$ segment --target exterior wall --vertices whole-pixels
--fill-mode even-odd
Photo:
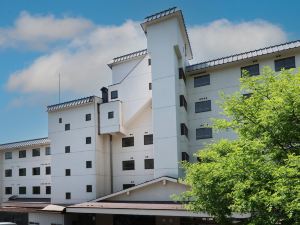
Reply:
[[[98,113],[97,104],[101,101],[97,98],[95,103],[88,104],[55,112],[49,112],[49,139],[51,139],[53,172],[52,173],[53,189],[52,202],[58,204],[68,204],[77,203],[94,199],[100,196],[107,194],[107,184],[105,179],[108,173],[106,168],[107,164],[105,163],[107,150],[103,149],[102,139],[98,135]],[[92,161],[92,168],[86,168],[86,161]],[[65,176],[65,169],[71,169],[71,176]],[[86,192],[86,185],[92,185],[92,192]],[[91,114],[91,120],[86,122],[85,118],[85,114]],[[71,129],[65,132],[65,124],[70,123]],[[86,137],[91,137],[91,144],[86,144]],[[70,153],[65,153],[65,146],[70,146]],[[66,199],[65,195],[67,192],[71,193],[71,199]],[[59,118],[62,118],[62,123],[59,123]]]
[[[1,164],[2,169],[1,174],[1,202],[7,201],[10,196],[14,195],[18,195],[19,198],[51,198],[51,194],[46,194],[46,186],[51,186],[51,175],[45,175],[45,169],[47,166],[51,166],[51,155],[45,155],[45,148],[50,146],[48,145],[42,145],[40,146],[35,146],[30,148],[14,149],[4,150],[0,152]],[[40,156],[32,157],[32,148],[40,148]],[[40,186],[40,194],[32,194],[32,186]],[[31,169],[35,167],[40,167],[40,175],[33,175]],[[26,187],[26,195],[19,195],[19,187],[24,186]],[[26,158],[19,158],[19,150],[26,150]],[[26,168],[26,176],[19,176],[19,168]],[[12,177],[5,177],[5,169],[12,169]],[[4,159],[5,152],[12,152],[12,159]],[[5,192],[5,187],[12,187],[12,194],[6,195]]]
[[[29,224],[34,223],[34,224],[37,223],[41,225],[53,225],[51,224],[60,225],[64,225],[64,216],[63,214],[55,213],[44,213],[38,212],[40,213],[30,213],[28,214],[28,218]]]

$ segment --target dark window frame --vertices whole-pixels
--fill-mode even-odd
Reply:
[[[144,160],[144,169],[146,170],[150,169],[154,169],[154,159],[152,158],[149,159],[149,158],[145,159]]]
[[[92,119],[91,113],[89,113],[85,115],[85,121],[91,121]]]
[[[246,71],[248,71],[248,75],[251,76],[255,76],[260,75],[260,69],[259,64],[252,64],[254,65],[250,65],[242,67],[241,68],[241,76],[242,78],[244,74],[243,73],[244,69]]]
[[[179,98],[180,102],[180,107],[184,107],[187,112],[187,102],[184,95],[181,95],[179,96],[180,100]]]
[[[125,147],[130,147],[134,146],[134,136],[128,136],[130,137],[126,137],[122,138],[122,145],[123,149]]]
[[[18,191],[19,195],[26,195],[27,190],[26,186],[19,186],[19,190]]]
[[[121,185],[123,186],[123,190],[125,190],[135,186],[136,185],[131,183],[129,184],[125,184]]]
[[[41,191],[40,193],[40,186],[33,186],[32,189],[32,194],[35,195],[40,195]]]
[[[122,170],[125,171],[135,170],[135,160],[126,160],[122,161]]]
[[[93,191],[93,186],[91,185],[86,185],[86,192],[88,193],[92,193]]]
[[[19,158],[26,158],[26,150],[19,150]]]
[[[87,169],[92,168],[92,161],[86,161],[86,168],[89,168]]]
[[[26,168],[19,168],[19,176],[26,176],[27,171]]]
[[[88,144],[92,144],[92,138],[90,137],[86,137],[86,142],[84,143]]]
[[[71,169],[65,169],[65,176],[71,176]]]
[[[32,175],[35,176],[39,176],[40,174],[40,167],[33,167],[32,170]]]
[[[114,117],[114,111],[110,111],[109,113],[108,111],[108,119],[113,119]]]
[[[5,195],[12,195],[12,187],[5,187]]]
[[[116,90],[112,91],[111,92],[111,99],[117,99],[118,97],[118,91]]]
[[[183,67],[179,68],[178,72],[179,70],[179,79],[182,79],[186,85],[186,76],[183,68],[181,68]]]
[[[71,125],[72,124],[68,123],[66,124],[65,125],[65,131],[69,131],[71,129]]]
[[[71,199],[71,192],[66,192],[65,195],[65,199],[69,199],[67,200]]]
[[[46,195],[50,195],[51,193],[51,186],[46,186],[45,189],[45,193]]]
[[[185,135],[188,139],[188,129],[185,123],[181,123],[180,125],[180,129],[181,135]]]
[[[39,157],[41,155],[40,150],[40,148],[34,148],[36,149],[32,149],[32,157]]]
[[[197,128],[196,131],[196,140],[206,139],[213,138],[213,134],[212,129],[211,127],[205,127],[203,128]],[[204,135],[200,136],[200,134],[198,134],[198,130],[200,133],[201,129],[203,131],[209,131],[209,133]]]
[[[49,146],[47,147],[45,147],[45,155],[51,155],[51,147]]]
[[[46,166],[45,169],[45,175],[51,175],[51,166]]]
[[[296,65],[295,56],[290,56],[292,57],[287,57],[275,60],[274,63],[276,73],[277,72],[281,71],[283,69],[287,69],[296,68]],[[292,60],[292,64],[291,62],[290,60]]]
[[[182,152],[181,157],[182,157],[182,161],[184,161],[189,162],[190,160],[189,154],[186,152]]]
[[[12,169],[5,169],[5,177],[12,177]]]
[[[66,155],[68,152],[69,154],[71,150],[70,146],[65,146],[65,151]]]
[[[204,75],[199,76],[195,77],[194,78],[194,88],[205,86],[209,85],[211,84],[210,79],[210,74],[206,74]]]
[[[199,113],[212,111],[212,107],[211,100],[207,100],[203,101],[195,102],[195,113]]]
[[[144,145],[152,145],[153,143],[153,134],[145,134],[144,137]]]
[[[5,157],[4,156],[5,160],[8,160],[14,158],[12,156],[12,152],[6,152],[4,153]]]

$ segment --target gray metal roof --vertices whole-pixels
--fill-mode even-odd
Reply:
[[[282,44],[267,47],[255,50],[242,53],[236,54],[229,56],[202,62],[192,65],[186,67],[187,72],[191,72],[196,70],[200,70],[225,64],[252,58],[265,55],[279,52],[283,51],[300,47],[300,40],[296,40],[296,41],[289,42]]]
[[[113,64],[125,61],[130,60],[137,57],[143,56],[147,54],[147,49],[143,49],[143,50],[136,51],[128,54],[113,58],[111,62],[108,63],[108,65],[111,69]]]
[[[172,7],[172,8],[167,9],[151,15],[146,17],[145,17],[144,21],[141,25],[144,31],[145,31],[146,25],[147,23],[155,21],[160,19],[171,15],[176,13],[180,15],[180,17],[182,24],[184,28],[187,43],[188,41],[188,48],[187,50],[190,54],[190,59],[194,58],[193,57],[193,55],[190,42],[189,37],[186,26],[184,18],[181,10],[176,7]]]
[[[79,105],[86,104],[94,102],[96,96],[88,96],[90,97],[86,97],[65,102],[53,105],[51,105],[47,107],[47,111],[50,112],[59,110],[71,107],[74,107]]]
[[[48,145],[50,144],[50,140],[46,137],[45,138],[41,138],[28,140],[16,142],[1,144],[0,146],[0,150],[5,150],[19,148],[23,148],[37,146],[44,145]]]

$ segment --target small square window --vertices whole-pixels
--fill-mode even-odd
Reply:
[[[25,186],[21,186],[20,188],[19,186],[19,194],[21,195],[25,195],[26,193],[26,187]]]
[[[65,195],[66,200],[67,199],[71,199],[71,193],[70,192],[66,192]]]
[[[124,137],[126,138],[122,138],[122,147],[129,147],[134,146],[134,137]]]
[[[45,187],[46,189],[45,191],[47,195],[51,194],[51,186],[47,186]]]
[[[130,188],[135,186],[135,184],[123,184],[123,190]]]
[[[52,167],[48,166],[46,167],[45,168],[45,174],[47,175],[51,175],[51,168]]]
[[[87,121],[91,121],[91,114],[86,114],[85,117],[86,122]]]
[[[92,168],[92,161],[86,161],[86,168]]]
[[[40,167],[34,167],[36,168],[32,168],[32,175],[36,176],[34,175],[40,175]]]
[[[46,147],[45,150],[45,155],[51,155],[51,148],[50,147]]]
[[[33,186],[32,189],[32,194],[36,194],[34,195],[40,194],[40,187],[38,186]]]
[[[26,176],[26,168],[19,168],[19,176]]]
[[[19,153],[19,158],[26,158],[26,150],[20,150]]]
[[[62,123],[62,118],[59,118],[59,123]]]
[[[12,187],[5,187],[5,194],[7,195],[11,195],[12,193]]]
[[[118,97],[118,92],[116,89],[115,91],[111,91],[111,99],[117,99]]]
[[[86,185],[86,192],[92,192],[92,185]]]
[[[65,131],[71,130],[70,129],[70,124],[65,124]]]
[[[6,169],[5,172],[5,177],[12,177],[12,169]]]
[[[110,119],[114,118],[114,112],[112,111],[110,112],[108,112],[108,119]]]
[[[180,125],[181,131],[181,135],[185,135],[188,139],[188,129],[185,123],[181,123]]]
[[[71,169],[65,169],[65,176],[71,176]]]
[[[92,140],[91,137],[86,137],[86,144],[91,144]]]
[[[144,135],[144,145],[152,145],[153,143],[153,134],[147,134],[149,135]]]
[[[135,161],[133,160],[128,160],[126,161],[122,161],[122,168],[124,171],[127,170],[134,170],[135,168]]]
[[[154,169],[154,159],[144,159],[144,168],[147,169]]]
[[[189,157],[188,153],[184,152],[182,152],[182,161],[186,161],[189,162]]]
[[[40,149],[38,148],[34,149],[32,149],[32,157],[35,157],[40,156]]]
[[[149,83],[148,85],[148,89],[151,90],[152,90],[152,83]]]
[[[70,153],[70,146],[65,146],[65,153]]]
[[[12,152],[5,152],[5,160],[12,159]]]

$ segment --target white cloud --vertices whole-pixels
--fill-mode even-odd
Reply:
[[[30,27],[26,22],[30,24],[44,24],[45,22],[33,21],[31,20],[52,21],[59,24],[64,23],[64,26],[56,25],[50,26],[57,34],[62,33],[56,36],[43,31],[43,25],[32,28],[32,32],[28,32],[26,40],[37,40],[44,35],[51,40],[70,39],[64,46],[59,45],[36,59],[32,64],[25,68],[10,75],[9,79],[6,85],[8,90],[18,92],[27,96],[31,94],[41,96],[57,95],[58,83],[58,74],[61,73],[61,78],[62,90],[70,96],[74,95],[78,96],[83,95],[98,94],[101,87],[109,84],[111,75],[111,71],[106,64],[114,57],[133,51],[141,49],[146,47],[146,39],[138,22],[132,21],[128,21],[118,26],[102,26],[96,25],[90,26],[92,23],[84,19],[78,19],[66,18],[67,21],[75,21],[76,27],[73,22],[65,22],[64,19],[57,19],[53,16],[39,17],[33,17],[28,14],[24,15],[20,18],[27,17],[30,19],[22,19],[23,27]],[[287,37],[284,31],[279,27],[265,21],[255,21],[236,23],[223,19],[201,26],[193,26],[188,28],[194,55],[194,62],[196,62],[237,53],[286,41]],[[16,22],[16,29],[21,33],[27,33],[21,31],[21,22]],[[85,33],[81,33],[84,29]]]
[[[32,15],[25,11],[20,14],[20,15],[16,20],[13,27],[0,29],[0,47],[17,47],[15,48],[23,47],[36,50],[46,50],[49,44],[58,41],[69,40],[74,38],[75,36],[80,35],[84,32],[92,28],[93,24],[88,20],[81,18],[72,18],[68,17],[62,18],[56,18],[52,15],[48,15],[44,16],[40,15]]]
[[[195,62],[207,60],[247,51],[280,43],[287,41],[287,35],[280,27],[265,21],[259,20],[236,23],[231,22],[225,19],[217,20],[209,24],[201,26],[194,26],[189,29],[189,33],[194,54]]]

